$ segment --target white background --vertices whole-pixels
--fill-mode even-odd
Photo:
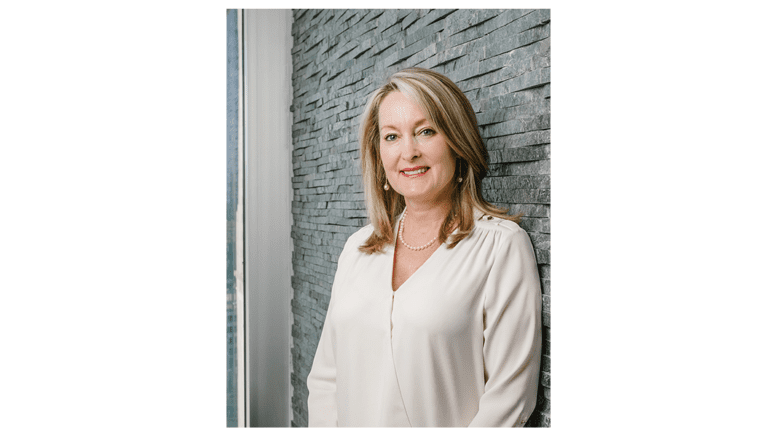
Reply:
[[[240,431],[225,429],[225,101],[225,8],[262,6],[260,2],[194,4],[190,2],[73,2],[7,6],[0,15],[2,155],[0,162],[2,274],[0,312],[4,364],[0,377],[4,427],[19,435],[52,434],[77,428],[82,435],[181,433],[212,436]],[[773,15],[754,1],[726,6],[679,6],[674,2],[545,2],[527,4],[527,8],[551,7],[552,32],[553,256],[552,422],[550,430],[527,431],[576,436],[582,431],[605,435],[764,435],[775,403],[774,307],[775,234],[773,220],[775,80]],[[372,7],[419,7],[409,2]],[[327,7],[370,7],[364,4],[332,4]],[[322,7],[299,2],[284,7]],[[444,1],[446,7],[475,7]]]

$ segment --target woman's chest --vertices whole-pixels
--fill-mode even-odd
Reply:
[[[411,250],[401,245],[397,245],[395,251],[393,261],[392,284],[392,289],[395,290],[402,286],[435,252],[439,245],[437,242],[434,246],[423,250]]]
[[[338,290],[338,304],[334,318],[340,329],[358,329],[364,332],[386,332],[398,327],[412,330],[422,336],[453,335],[479,327],[482,323],[483,286],[490,270],[488,261],[464,251],[456,251],[441,247],[406,278],[395,292],[392,288],[392,278],[394,259],[393,252],[360,257],[342,283],[342,289]]]

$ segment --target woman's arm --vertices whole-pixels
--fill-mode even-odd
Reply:
[[[501,247],[497,249],[497,257],[485,285],[484,326],[484,345],[483,350],[486,381],[485,390],[479,401],[479,410],[469,427],[523,426],[535,408],[538,387],[541,351],[541,295],[539,277],[532,245],[526,232],[516,226],[508,226],[513,230],[505,232]]]
[[[333,282],[327,314],[322,328],[322,332],[307,381],[309,394],[308,399],[308,427],[314,427],[337,426],[336,376],[335,344],[334,327],[332,319],[332,311],[336,304],[337,292],[353,261],[352,256],[360,240],[357,232],[348,239],[338,259],[338,265]]]
[[[311,369],[307,381],[309,394],[308,401],[308,427],[314,427],[337,426],[336,379],[336,370],[331,329],[330,317],[327,315]]]

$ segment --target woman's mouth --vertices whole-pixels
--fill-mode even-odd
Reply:
[[[406,169],[401,171],[404,175],[409,176],[413,176],[422,174],[428,171],[429,167],[415,167],[417,168],[410,169]]]

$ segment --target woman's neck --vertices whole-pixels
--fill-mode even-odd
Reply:
[[[406,224],[409,222],[421,229],[433,228],[438,230],[450,211],[452,206],[450,202],[438,203],[418,203],[408,202],[406,206],[405,217]]]

